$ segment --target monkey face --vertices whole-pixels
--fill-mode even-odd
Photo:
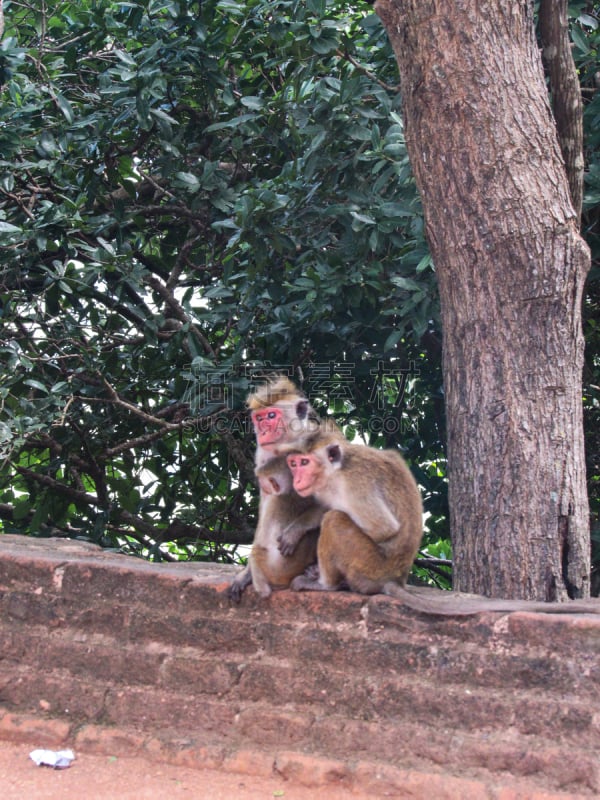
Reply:
[[[269,464],[265,468],[257,473],[258,481],[262,493],[266,495],[278,495],[289,494],[292,490],[292,484],[291,475],[287,469],[269,473]]]
[[[318,488],[318,479],[323,468],[313,454],[292,454],[287,457],[287,463],[293,476],[293,489],[302,497],[313,495]]]
[[[286,428],[284,416],[281,409],[274,406],[263,409],[253,411],[251,416],[255,432],[258,446],[267,447],[275,445],[283,439],[286,433]]]

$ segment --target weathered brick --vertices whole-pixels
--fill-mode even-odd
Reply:
[[[20,626],[13,626],[9,626],[0,627],[0,665],[4,665],[9,661],[22,661],[32,649],[32,637],[26,628],[24,629]],[[2,673],[2,668],[0,668],[0,677]]]
[[[89,724],[82,727],[76,732],[74,739],[75,746],[87,752],[123,756],[137,756],[144,747],[146,740],[143,734],[124,728],[113,728],[100,725]]]
[[[27,592],[12,592],[7,600],[5,612],[8,619],[17,623],[26,623],[30,625],[44,625],[50,627],[56,627],[63,623],[64,619],[58,608],[58,604],[56,598],[46,595]]]
[[[225,756],[225,748],[220,745],[211,745],[199,744],[190,738],[177,737],[168,739],[162,736],[147,739],[144,746],[144,753],[150,755],[153,760],[158,760],[186,767],[190,767],[198,769],[219,769],[223,767]]]
[[[589,795],[576,794],[570,793],[557,793],[552,791],[542,790],[538,791],[534,790],[529,786],[521,784],[498,787],[494,794],[494,800],[589,800]]]
[[[252,775],[264,777],[269,777],[273,775],[274,769],[274,758],[272,753],[259,749],[249,749],[246,747],[241,747],[232,754],[225,757],[222,764],[223,769],[228,772],[233,772],[246,775]]]
[[[83,641],[49,636],[39,642],[37,652],[37,657],[41,670],[51,665],[53,670],[60,669],[71,674],[72,680],[99,681],[127,684],[157,684],[159,677],[159,672],[163,659],[162,654],[155,652],[147,652],[142,648],[121,648],[116,641],[100,641],[94,637]]]
[[[490,800],[493,796],[483,782],[415,770],[401,770],[387,764],[358,764],[354,772],[355,779],[361,789],[377,794],[399,798],[436,798],[436,800]]]
[[[24,667],[14,674],[12,680],[3,686],[0,692],[0,703],[7,708],[32,713],[42,710],[45,715],[79,723],[98,719],[102,713],[106,688],[92,680],[86,682],[72,681],[68,675],[52,674],[39,669],[33,670]]]
[[[539,614],[528,612],[519,612],[510,615],[508,619],[507,637],[511,644],[521,641],[528,647],[540,646],[545,652],[548,648],[548,644],[552,641],[552,651],[567,655],[572,652],[573,647],[580,647],[585,640],[585,646],[590,655],[600,653],[600,615],[578,616],[551,614]]]
[[[0,587],[4,590],[18,591],[24,589],[31,591],[55,592],[60,583],[62,566],[65,558],[58,554],[40,548],[28,550],[7,547],[1,540],[0,577]]]
[[[225,591],[236,569],[203,564],[152,564],[73,543],[0,536],[0,704],[0,737],[16,736],[20,715],[34,720],[82,748],[152,753],[152,758],[196,766],[216,766],[250,774],[271,774],[274,766],[294,780],[400,797],[514,798],[594,796],[600,792],[597,745],[600,729],[600,663],[592,657],[598,650],[599,617],[485,613],[470,617],[439,617],[415,613],[393,598],[342,593],[299,594],[284,590],[263,601],[250,588],[238,606],[230,602]]]
[[[288,746],[305,742],[309,737],[310,731],[314,718],[312,714],[301,713],[274,708],[264,705],[256,705],[242,709],[237,718],[237,729],[240,735],[251,741],[264,745]]]
[[[289,751],[277,752],[274,768],[282,777],[308,787],[338,786],[349,789],[353,781],[352,772],[348,764],[342,760],[329,759],[313,755]]]
[[[89,598],[82,596],[70,604],[70,612],[68,618],[69,627],[76,630],[87,631],[113,636],[123,643],[128,642],[131,613],[135,610],[135,606],[130,607],[119,604],[107,598],[99,599],[95,597],[91,603]]]
[[[16,714],[6,713],[0,713],[0,739],[29,743],[34,741],[43,746],[59,746],[64,744],[69,740],[71,729],[70,723],[56,719],[43,719]]]
[[[218,663],[214,659],[200,658],[175,657],[165,660],[161,670],[160,684],[166,688],[175,687],[185,687],[186,690],[194,695],[206,695],[217,696],[228,693],[237,683],[239,675],[238,665],[234,663]]]
[[[242,620],[225,620],[208,616],[198,617],[181,617],[170,613],[170,609],[160,614],[139,609],[133,614],[129,625],[129,637],[132,642],[156,641],[182,647],[194,647],[205,653],[227,652],[242,653],[252,653],[261,647],[260,633],[250,625]]]
[[[113,602],[126,605],[134,603],[146,604],[159,602],[159,607],[171,607],[181,589],[179,582],[161,574],[156,565],[137,560],[132,566],[122,562],[105,562],[83,561],[70,563],[65,566],[62,584],[62,591],[65,596],[76,598],[83,596],[100,599],[108,598]]]
[[[137,729],[148,732],[166,729],[176,732],[184,731],[193,737],[210,736],[215,732],[220,736],[233,729],[235,714],[233,704],[214,702],[204,697],[195,700],[194,696],[179,693],[175,688],[168,690],[155,688],[121,687],[109,690],[106,694],[103,721],[113,726]]]

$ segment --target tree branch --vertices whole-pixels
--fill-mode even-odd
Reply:
[[[351,63],[354,67],[371,80],[387,91],[397,93],[401,90],[399,85],[392,86],[383,81],[356,60],[347,52],[336,48],[336,55],[340,58],[344,59]]]
[[[52,489],[67,497],[77,505],[94,506],[99,506],[99,501],[97,496],[91,494],[71,487],[64,484],[48,475],[35,472],[19,465],[13,464],[13,468],[24,477],[34,482]]]

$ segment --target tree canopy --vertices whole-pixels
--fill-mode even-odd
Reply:
[[[424,491],[427,530],[424,547],[432,555],[448,556],[441,347],[435,272],[424,238],[421,210],[405,147],[395,60],[379,19],[368,6],[331,0],[153,1],[80,0],[56,5],[5,0],[0,60],[0,299],[1,307],[0,516],[4,531],[77,535],[155,557],[232,558],[237,544],[251,541],[255,512],[252,469],[253,440],[244,409],[244,395],[266,370],[283,369],[299,380],[316,406],[333,411],[349,432],[377,445],[401,446]],[[594,3],[571,3],[571,31],[585,106],[587,176],[583,229],[597,259],[600,174],[597,78],[598,21]],[[591,498],[597,513],[599,372],[598,267],[590,277],[586,303],[588,348],[586,390]]]

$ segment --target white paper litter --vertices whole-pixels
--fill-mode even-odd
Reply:
[[[75,756],[72,750],[67,750],[55,751],[40,749],[36,749],[30,753],[30,758],[35,762],[37,766],[49,766],[58,769],[63,769],[69,767]]]

